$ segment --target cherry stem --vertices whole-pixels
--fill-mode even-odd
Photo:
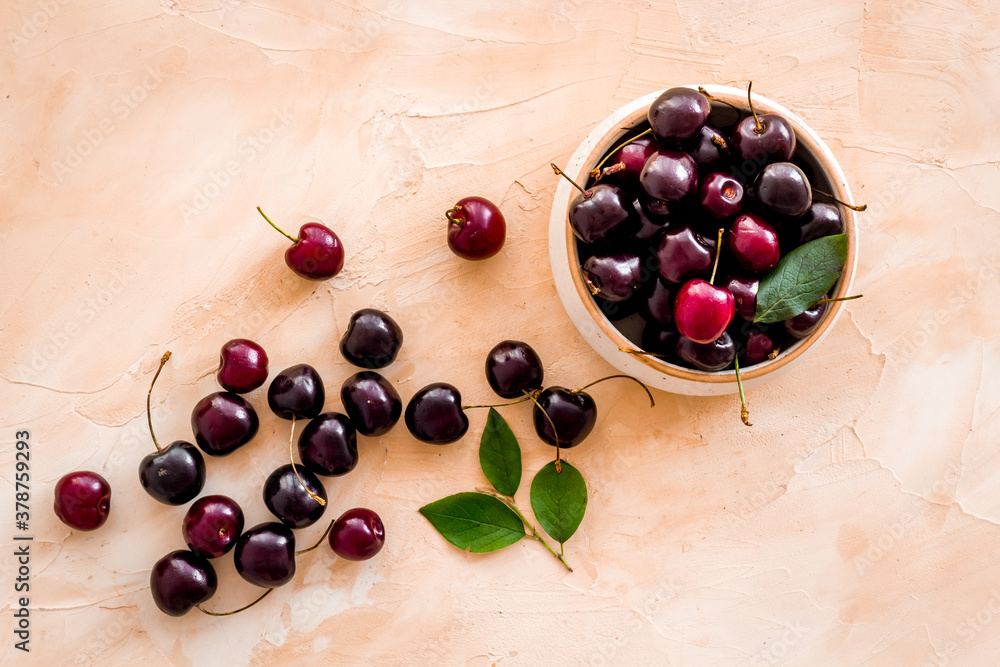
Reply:
[[[749,427],[753,425],[749,421],[749,413],[742,383],[741,373],[739,368],[738,355],[734,359],[737,383],[741,404],[741,419],[744,424]]]
[[[335,520],[332,520],[329,525],[320,538],[316,543],[309,547],[295,552],[295,557],[309,552],[314,550],[319,547],[322,542],[326,539],[333,527]]]
[[[747,96],[749,107],[755,121],[755,126],[754,131],[757,135],[762,134],[764,129],[755,111],[751,96],[752,81],[748,82]]]
[[[589,198],[593,195],[590,191],[586,190],[581,187],[567,175],[558,167],[554,163],[550,163],[551,168],[552,168],[556,175],[562,176],[564,178],[574,186],[578,190],[583,194],[585,198]]]
[[[508,496],[497,493],[490,489],[482,488],[475,489],[481,493],[492,496],[498,499],[511,509],[531,532],[529,536],[538,541],[548,549],[552,555],[564,565],[569,572],[573,572],[573,570],[564,559],[563,553],[563,546],[560,542],[560,553],[557,553],[539,533],[536,529],[527,519],[519,509],[513,499]]]
[[[856,299],[861,298],[865,295],[859,293],[858,295],[854,295],[843,297],[821,299],[813,304],[814,306],[822,304],[827,303],[842,301],[847,301]]]
[[[289,444],[289,456],[293,472],[295,476],[303,488],[312,499],[322,506],[326,506],[326,501],[310,490],[303,480],[298,471],[294,460],[293,449],[294,435],[294,431],[296,416],[293,414],[291,422],[291,430]]]
[[[294,243],[298,243],[299,239],[290,235],[277,226],[271,219],[266,215],[258,205],[257,210],[272,227],[287,238]]]
[[[601,288],[594,284],[594,283],[589,276],[590,272],[582,268],[581,272],[585,283],[589,290],[593,296],[599,296],[602,292]]]
[[[555,468],[557,473],[561,474],[562,470],[560,455],[560,446],[561,442],[558,435],[555,423],[545,409],[540,404],[537,399],[538,392],[529,392],[525,389],[521,389],[526,396],[533,401],[546,418],[552,428],[556,443],[556,449]]]
[[[488,405],[465,405],[461,406],[461,410],[488,408],[497,408],[515,405],[531,399],[531,394],[529,394],[523,398],[518,399],[508,403]],[[540,393],[537,389],[535,393]],[[528,390],[522,390],[526,392]]]
[[[655,406],[654,398],[646,385],[637,379],[631,376],[622,374],[618,374],[605,377],[591,382],[571,392],[574,394],[578,393],[590,387],[605,381],[607,380],[619,378],[631,380],[643,388],[650,400],[650,408]]]
[[[734,110],[738,113],[741,113],[740,109],[731,103],[727,101],[718,98],[709,93],[703,86],[698,86],[698,92],[699,92],[708,99],[712,101],[715,101],[728,106]]]
[[[721,245],[725,229],[719,228],[717,236],[717,245],[713,267],[709,282],[710,285],[714,284],[714,280],[716,275],[719,259],[721,252]]]
[[[728,154],[730,151],[728,144],[722,136],[716,133],[713,133],[711,140],[713,144],[723,150]]]
[[[609,176],[615,173],[625,170],[626,166],[624,162],[618,162],[605,168],[602,170],[596,168],[589,173],[595,179],[595,183],[600,181],[604,177]]]
[[[257,604],[275,590],[274,588],[268,588],[267,590],[252,602],[238,609],[225,612],[215,612],[204,609],[201,605],[196,605],[196,608],[204,614],[212,616],[223,616],[232,615],[243,611]]]
[[[858,206],[847,203],[839,199],[831,194],[815,188],[813,188],[813,192],[826,197],[845,207],[858,212],[864,212],[867,208],[867,204],[863,204]]]
[[[464,227],[464,221],[454,216],[456,213],[462,210],[462,208],[459,204],[450,209],[445,213],[448,220],[453,224],[460,228]]]
[[[652,133],[652,128],[650,128],[616,146],[602,159],[591,173],[593,175],[595,171],[599,171],[606,162],[622,148],[632,143],[642,137]]]
[[[159,444],[154,433],[151,418],[151,395],[153,387],[164,366],[171,356],[171,352],[167,350],[161,358],[159,366],[152,380],[147,396],[147,403],[146,408],[148,425],[152,440],[157,452],[162,452],[163,450]]]

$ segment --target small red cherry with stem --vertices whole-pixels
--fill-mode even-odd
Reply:
[[[724,230],[719,228],[715,260],[710,280],[696,279],[690,280],[681,287],[676,296],[674,307],[675,322],[681,335],[697,343],[704,344],[713,342],[723,334],[735,315],[735,300],[732,292],[725,288],[713,285],[718,265]]]
[[[337,275],[343,267],[345,254],[343,246],[338,236],[326,226],[315,222],[306,223],[300,227],[298,238],[291,236],[280,228],[264,214],[261,208],[257,206],[257,210],[271,226],[291,241],[293,245],[285,251],[285,260],[290,269],[301,277],[314,281],[326,280]]]
[[[474,196],[462,198],[450,209],[445,214],[448,220],[448,245],[456,255],[469,260],[482,260],[493,256],[499,252],[505,240],[506,226],[504,217],[497,206],[485,198]]]

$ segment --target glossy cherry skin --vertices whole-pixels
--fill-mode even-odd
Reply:
[[[308,423],[301,433],[298,442],[298,449],[301,461],[306,468],[318,475],[331,476],[341,476],[353,470],[358,462],[358,452],[356,431],[351,419],[345,415],[334,412],[328,412],[320,415]]]
[[[815,305],[798,315],[783,322],[783,326],[787,334],[793,338],[798,339],[804,339],[813,333],[818,327],[823,318],[827,308],[827,303]],[[823,298],[827,298],[825,294]]]
[[[757,131],[757,123],[752,115],[745,118],[738,123],[732,135],[730,144],[735,168],[745,176],[751,176],[768,163],[789,161],[794,153],[796,142],[795,134],[788,122],[782,116],[775,114],[758,115],[762,131]]]
[[[568,209],[569,223],[575,235],[585,243],[595,243],[606,239],[627,237],[637,231],[639,223],[631,208],[631,200],[621,187],[606,183],[599,183],[589,188],[590,197],[580,192],[571,202]]]
[[[812,203],[812,191],[810,183],[802,170],[792,162],[777,162],[765,166],[753,184],[752,195],[757,201],[763,211],[783,216],[799,216],[806,212]]]
[[[369,369],[383,368],[394,361],[401,347],[403,340],[403,332],[397,323],[387,314],[376,309],[366,308],[354,313],[340,342],[340,350],[345,359],[357,366]]]
[[[722,283],[724,287],[730,291],[734,296],[736,311],[745,321],[753,321],[756,309],[756,298],[759,285],[759,280],[755,278],[751,278],[740,276],[731,276]]]
[[[619,253],[611,255],[597,255],[589,257],[582,266],[582,273],[598,293],[595,295],[611,301],[623,301],[631,296],[638,287],[642,277],[640,257],[632,253]]]
[[[606,167],[620,163],[624,165],[624,169],[616,172],[611,176],[614,180],[630,186],[638,183],[639,176],[646,161],[658,148],[656,141],[648,135],[636,139],[618,150],[606,163]]]
[[[56,483],[54,491],[54,511],[57,517],[69,527],[82,531],[96,530],[106,522],[110,509],[111,488],[107,481],[97,473],[89,471],[76,471],[65,475]]]
[[[822,237],[844,233],[844,221],[838,206],[825,203],[814,202],[803,215],[783,226],[782,233],[782,238],[791,248]]]
[[[339,238],[331,229],[317,222],[303,224],[299,231],[298,240],[285,251],[285,260],[290,269],[301,277],[314,281],[326,280],[337,275],[343,267],[345,255],[344,248]]]
[[[582,391],[574,393],[564,387],[552,386],[547,388],[537,397],[532,414],[533,424],[536,432],[543,441],[550,445],[565,448],[573,447],[581,443],[589,434],[595,425],[597,416],[596,403],[590,395]]]
[[[677,340],[676,355],[679,360],[697,369],[709,372],[720,371],[732,364],[736,354],[735,345],[729,333],[725,332],[714,341],[706,344],[697,343],[680,335]]]
[[[643,241],[651,241],[660,234],[666,231],[669,227],[672,217],[671,211],[656,213],[649,211],[646,204],[641,199],[637,198],[633,200],[632,208],[640,222],[640,228],[634,233],[634,238]],[[662,200],[651,200],[659,203]]]
[[[322,412],[325,401],[325,386],[317,370],[308,364],[299,364],[285,369],[272,380],[267,393],[268,405],[275,415],[284,419],[312,419]]]
[[[402,402],[398,393],[389,381],[377,372],[371,371],[361,371],[345,380],[341,389],[341,399],[347,414],[357,432],[368,437],[377,437],[389,432],[398,421],[402,413]]]
[[[708,174],[703,178],[699,187],[699,203],[703,211],[712,218],[718,220],[729,218],[739,213],[743,208],[744,189],[741,183],[731,176],[723,173],[715,172]]]
[[[376,555],[383,547],[385,539],[385,531],[383,523],[379,516],[374,511],[364,508],[355,508],[347,511],[335,521],[329,535],[329,542],[332,549],[339,557],[349,560],[360,561],[369,559]]]
[[[255,342],[245,339],[234,339],[227,342],[220,351],[220,367],[217,373],[217,379],[220,385],[227,391],[235,393],[247,393],[259,387],[266,381],[268,374],[268,357],[263,348]]]
[[[465,259],[474,260],[482,260],[493,256],[499,252],[505,240],[506,226],[504,217],[496,205],[484,198],[476,196],[461,198],[448,213],[448,245],[455,254]]]
[[[690,141],[685,151],[692,157],[701,173],[720,171],[727,167],[729,160],[728,145],[719,129],[705,124]]]
[[[640,174],[640,183],[643,191],[650,197],[670,202],[676,202],[691,196],[697,192],[698,182],[697,166],[690,156],[680,151],[662,150],[651,155]]]
[[[707,98],[697,91],[681,87],[675,87],[665,91],[652,102],[647,113],[647,119],[656,137],[662,141],[675,143],[682,142],[692,137],[706,122],[712,107]]]
[[[681,335],[696,343],[706,344],[717,340],[729,325],[735,314],[735,302],[733,294],[727,288],[715,286],[701,279],[691,279],[678,290],[674,307],[675,323]]]
[[[217,575],[212,565],[206,558],[186,550],[178,550],[168,554],[155,563],[150,574],[150,588],[154,602],[161,611],[171,616],[182,616],[194,607],[207,601],[215,594],[218,584]]]
[[[235,500],[223,495],[211,495],[200,498],[190,506],[183,520],[182,531],[185,541],[191,551],[206,558],[217,558],[229,552],[235,545],[244,528],[244,514]]]
[[[142,459],[139,466],[140,483],[149,495],[159,502],[170,505],[182,505],[195,498],[203,489],[205,482],[205,463],[202,454],[193,444],[183,441],[174,441],[161,451],[151,453]]]
[[[544,376],[544,372],[540,358],[531,346],[524,342],[513,340],[506,340],[499,343],[491,349],[486,358],[485,369],[487,382],[496,394],[507,399],[524,397],[524,392],[541,389]]]
[[[320,519],[325,511],[325,506],[313,499],[306,490],[307,488],[323,500],[327,500],[327,493],[323,484],[314,473],[304,466],[297,466],[298,477],[293,469],[292,464],[288,463],[276,469],[265,481],[262,494],[264,502],[271,513],[286,525],[292,528],[302,528],[311,525]]]
[[[408,403],[404,415],[404,421],[411,434],[419,440],[432,444],[447,444],[458,440],[467,432],[469,425],[468,416],[463,412],[460,392],[453,386],[447,383],[433,383],[424,387],[413,396]]]
[[[295,538],[291,528],[276,522],[260,523],[243,533],[237,541],[234,554],[234,562],[238,573],[248,582],[261,587],[270,588],[281,586],[291,581],[295,573]]]
[[[744,353],[741,357],[741,367],[754,365],[766,361],[770,359],[770,355],[780,349],[780,341],[774,335],[767,331],[753,331],[748,334]]]
[[[674,321],[674,302],[676,294],[676,286],[666,283],[661,279],[657,279],[649,295],[640,307],[645,318],[660,325],[671,325]]]
[[[191,422],[197,444],[203,452],[212,456],[226,456],[247,443],[255,436],[259,428],[259,419],[254,408],[239,395],[229,392],[216,392],[202,399],[193,409]]]
[[[661,239],[657,252],[659,264],[659,273],[662,279],[668,283],[681,283],[694,276],[708,273],[711,269],[714,260],[715,240],[709,240],[696,233],[690,226],[669,229]]]
[[[727,235],[727,245],[733,257],[746,269],[757,272],[766,272],[773,268],[778,262],[780,258],[780,246],[778,234],[768,222],[759,216],[751,213],[741,215],[734,220]]]

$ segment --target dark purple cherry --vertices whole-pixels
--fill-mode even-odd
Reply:
[[[540,359],[531,346],[524,342],[513,340],[505,340],[493,347],[487,355],[485,366],[486,380],[495,393],[501,397],[509,399],[522,397],[525,391],[541,389],[544,373]]]
[[[696,343],[707,344],[716,340],[723,334],[735,315],[735,303],[733,294],[724,287],[717,287],[702,279],[691,279],[678,290],[674,307],[675,322],[680,335]]]
[[[243,533],[238,540],[235,549],[234,560],[237,571],[247,582],[258,586],[268,588],[278,587],[291,581],[295,573],[295,538],[291,528],[276,522],[260,523]]]
[[[151,398],[152,390],[159,375],[171,355],[169,351],[162,356],[159,367],[151,383],[147,398],[147,416],[151,438],[157,451],[146,456],[141,460],[138,471],[140,483],[149,495],[159,502],[170,505],[182,505],[193,499],[201,492],[205,482],[205,463],[201,452],[191,443],[178,439],[163,449],[159,444],[152,426],[151,409]]]
[[[455,254],[465,259],[480,260],[491,257],[499,252],[503,245],[505,238],[506,226],[504,217],[496,205],[483,197],[471,196],[459,200],[452,209],[445,213],[448,220],[448,245]]]
[[[697,191],[698,181],[697,165],[689,155],[680,151],[660,150],[650,156],[640,174],[640,183],[644,192],[650,197],[671,202],[679,201],[693,195]]]
[[[783,216],[799,216],[806,212],[812,203],[812,190],[809,181],[800,168],[790,162],[775,162],[764,167],[753,184],[752,195],[764,211]]]
[[[573,392],[560,386],[552,386],[545,389],[537,398],[537,402],[533,409],[533,422],[536,432],[543,441],[553,446],[568,448],[580,444],[591,432],[596,422],[597,413],[595,400],[585,392]]]
[[[670,202],[665,200],[653,198],[647,196],[642,198],[642,204],[650,216],[652,216],[656,219],[661,219],[676,215],[678,204],[675,202]]]
[[[211,564],[206,558],[186,550],[177,550],[168,554],[155,563],[150,574],[150,587],[154,602],[161,611],[171,616],[182,616],[194,607],[207,601],[216,593],[218,582],[216,572]]]
[[[782,231],[783,241],[787,243],[789,247],[794,247],[822,237],[844,233],[844,221],[839,208],[835,205],[824,203],[812,203],[808,210],[799,218],[784,225]]]
[[[782,117],[776,114],[759,115],[759,125],[754,116],[748,116],[737,124],[730,142],[734,169],[745,177],[750,177],[761,169],[764,165],[775,162],[786,162],[790,160],[795,149],[796,143],[795,134],[788,122]]]
[[[712,126],[704,125],[691,140],[686,151],[696,163],[700,173],[720,171],[729,165],[729,150],[728,145],[720,131]]]
[[[325,510],[325,506],[314,498],[319,497],[326,503],[327,493],[324,486],[317,476],[307,468],[300,466],[296,468],[289,462],[278,468],[266,479],[263,489],[263,500],[269,511],[283,523],[293,528],[302,528],[311,525],[321,518]]]
[[[310,222],[301,226],[298,238],[291,236],[278,227],[257,207],[258,211],[270,225],[291,241],[293,245],[285,251],[285,260],[290,269],[301,277],[311,280],[325,280],[335,276],[343,269],[345,255],[343,246],[338,236],[329,228],[319,223]]]
[[[268,358],[263,348],[255,342],[247,339],[233,339],[224,344],[220,352],[220,365],[217,375],[218,382],[225,390],[235,393],[247,393],[259,387],[266,381],[268,374]]]
[[[347,416],[336,412],[328,412],[320,415],[308,423],[301,433],[298,442],[298,449],[301,461],[307,469],[318,475],[331,476],[341,476],[353,470],[358,462],[358,452],[356,431],[351,419]]]
[[[633,200],[632,207],[637,217],[640,221],[640,227],[634,235],[636,239],[643,241],[649,241],[668,228],[671,220],[671,212],[651,213],[644,204],[641,199],[637,198]],[[649,200],[659,202],[662,200]]]
[[[728,218],[740,212],[743,206],[744,190],[742,184],[730,175],[715,172],[706,175],[702,180],[699,189],[699,202],[703,211],[713,219],[718,220]]]
[[[230,392],[217,392],[207,396],[197,403],[192,412],[191,422],[197,445],[207,454],[214,456],[226,456],[253,439],[259,428],[259,419],[253,407],[241,397]]]
[[[364,508],[355,508],[347,511],[335,521],[329,535],[329,542],[333,551],[340,557],[348,560],[359,561],[370,559],[382,549],[385,539],[385,531],[383,523],[379,516],[374,511]]]
[[[703,94],[689,88],[675,87],[665,91],[651,103],[647,114],[647,118],[655,136],[660,140],[673,143],[682,142],[692,137],[707,121],[711,108],[709,101]]]
[[[623,164],[625,168],[612,174],[615,181],[630,185],[638,184],[639,176],[648,157],[658,149],[657,143],[652,137],[647,135],[636,139],[617,150],[607,161],[607,165]]]
[[[681,361],[697,369],[710,372],[722,370],[732,364],[736,354],[734,342],[728,332],[724,332],[721,336],[712,342],[705,344],[696,343],[682,336],[677,339],[676,354]]]
[[[404,415],[404,420],[408,429],[417,439],[430,444],[446,444],[456,441],[467,432],[469,424],[468,418],[462,407],[460,392],[452,385],[445,383],[433,383],[424,387],[413,396],[408,403]]]
[[[341,389],[341,399],[347,414],[358,433],[371,437],[383,436],[397,423],[402,413],[402,403],[399,394],[388,380],[375,371],[361,371],[345,380]]]
[[[54,511],[57,517],[69,527],[82,531],[96,530],[106,522],[110,509],[111,488],[107,481],[98,473],[89,471],[76,471],[65,475],[56,482],[54,493]]]
[[[276,416],[289,420],[293,418],[312,419],[322,412],[325,401],[325,386],[317,370],[308,364],[299,364],[285,369],[274,378],[269,386],[267,396],[269,407]]]
[[[736,312],[745,320],[749,322],[754,319],[756,308],[756,298],[759,285],[759,280],[755,278],[751,278],[740,276],[731,276],[722,284],[734,295]]]
[[[716,244],[714,239],[707,239],[698,234],[689,226],[671,228],[662,237],[657,252],[659,264],[659,273],[663,280],[669,283],[681,283],[693,276],[707,273],[711,270]]]
[[[201,498],[191,505],[184,518],[182,528],[184,539],[191,551],[206,558],[217,558],[229,552],[235,545],[244,528],[244,514],[235,500],[223,495],[209,495]]]
[[[771,332],[764,330],[750,332],[747,337],[745,351],[741,358],[741,367],[744,365],[749,366],[769,360],[780,348],[780,341]]]
[[[641,347],[645,352],[665,358],[669,361],[675,356],[677,341],[680,335],[674,327],[664,327],[655,322],[648,322],[643,329],[641,337]]]
[[[387,314],[379,310],[367,308],[359,310],[352,315],[347,329],[340,342],[340,350],[345,359],[354,365],[369,369],[383,368],[395,360],[403,341],[403,332],[397,323]]]
[[[818,327],[823,318],[827,308],[828,303],[823,303],[813,306],[800,314],[783,322],[784,328],[788,335],[796,339],[804,339],[813,333]],[[828,298],[825,294],[823,298]]]
[[[639,221],[632,211],[631,200],[621,188],[615,185],[604,183],[599,183],[588,190],[589,196],[583,193],[578,194],[570,203],[568,211],[568,218],[575,235],[585,243],[593,243],[607,239],[628,237],[636,232],[639,226]]]
[[[643,314],[647,320],[663,325],[672,325],[674,320],[674,300],[676,293],[676,286],[664,282],[662,278],[656,280],[652,290],[641,306]]]
[[[619,253],[611,255],[597,255],[589,257],[582,266],[583,275],[589,283],[588,286],[595,295],[611,301],[623,301],[631,296],[638,287],[642,277],[640,257],[632,253]]]
[[[777,232],[769,223],[759,216],[751,213],[741,215],[734,220],[727,235],[727,243],[733,257],[746,269],[757,272],[766,272],[773,268],[778,262],[780,258],[780,245]]]

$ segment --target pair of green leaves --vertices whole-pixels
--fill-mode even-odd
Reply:
[[[498,494],[471,492],[459,493],[425,505],[419,511],[446,540],[458,548],[476,553],[492,552],[515,543],[527,535],[545,543],[515,505],[513,498],[520,486],[522,474],[521,452],[517,440],[506,421],[491,407],[480,443],[480,461],[483,472]],[[530,490],[531,505],[538,522],[546,533],[562,545],[575,533],[582,520],[587,504],[587,488],[581,473],[567,462],[560,461],[561,472],[557,472],[557,465],[554,460],[542,468],[533,479]]]
[[[758,289],[754,322],[773,323],[795,317],[814,305],[836,282],[840,276],[847,257],[848,240],[845,233],[820,238],[806,243],[791,251],[780,260],[773,270],[761,280]]]

